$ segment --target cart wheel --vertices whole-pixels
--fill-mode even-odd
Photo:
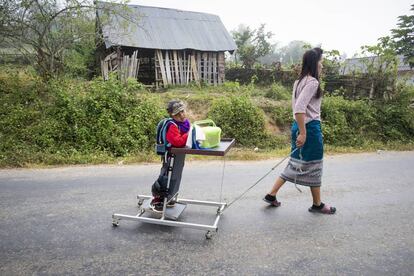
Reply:
[[[141,206],[143,204],[144,200],[143,199],[139,199],[138,202],[138,206]]]
[[[218,208],[216,214],[217,212],[217,215],[221,214],[221,208],[220,207]]]
[[[206,231],[208,232],[205,234],[206,239],[211,239],[213,235],[214,234],[210,231]]]
[[[119,225],[119,221],[115,220],[112,221],[112,226],[115,227],[117,227]]]

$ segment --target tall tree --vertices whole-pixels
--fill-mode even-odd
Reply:
[[[294,40],[296,41],[291,41],[287,46],[283,47],[279,50],[281,58],[281,62],[286,65],[290,65],[294,64],[299,63],[302,61],[302,57],[305,51],[311,48],[311,46],[309,43],[302,41]]]
[[[398,28],[391,30],[397,53],[403,55],[405,60],[410,66],[412,69],[414,66],[414,14],[412,15],[405,15],[399,16],[399,23],[397,23]],[[414,12],[414,3],[410,10]]]
[[[18,51],[30,61],[41,77],[48,79],[59,75],[64,71],[65,65],[69,65],[76,66],[76,54],[85,51],[85,45],[93,45],[97,34],[95,26],[95,15],[96,7],[91,0],[3,0],[0,5],[0,43]],[[122,3],[118,4],[113,3],[110,9],[121,14],[128,14],[120,10],[126,6]]]
[[[252,29],[241,24],[236,31],[232,31],[232,34],[238,48],[235,54],[236,63],[239,59],[246,68],[252,68],[259,58],[264,56],[271,52],[273,48],[269,40],[272,38],[273,34],[265,31],[265,24],[263,24],[257,29]]]
[[[362,54],[366,56],[362,59],[365,69],[365,74],[371,82],[371,86],[369,94],[369,99],[385,99],[392,98],[395,91],[394,87],[397,77],[397,69],[398,61],[394,43],[389,36],[378,38],[378,42],[376,45],[368,46],[361,46]]]

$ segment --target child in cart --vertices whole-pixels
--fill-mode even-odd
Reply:
[[[166,139],[168,143],[173,147],[185,147],[187,140],[189,131],[191,126],[189,121],[186,117],[185,105],[182,101],[172,100],[167,104],[167,111],[172,120],[167,126]],[[156,212],[162,212],[163,208],[164,199],[167,194],[168,167],[170,166],[170,162],[171,154],[168,152],[163,158],[163,162],[160,175],[159,177],[152,186],[152,192],[153,198],[150,204],[151,209]],[[178,187],[181,180],[182,168],[183,170],[185,155],[176,155],[174,162],[174,167],[172,173],[173,176],[171,180]],[[173,207],[175,202],[170,201],[167,207]]]

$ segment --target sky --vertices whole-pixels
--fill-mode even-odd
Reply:
[[[360,51],[360,47],[364,45],[374,45],[378,38],[391,34],[390,30],[397,27],[399,15],[411,15],[410,6],[414,4],[414,0],[290,0],[256,0],[252,1],[228,0],[130,0],[130,4],[170,8],[215,14],[219,16],[228,31],[236,30],[239,25],[243,24],[252,28],[257,28],[262,24],[266,24],[266,31],[271,31],[274,35],[271,42],[277,43],[277,47],[286,46],[290,41],[297,40],[305,41],[313,45],[321,45],[324,50],[338,49],[341,54],[345,54],[349,57]]]

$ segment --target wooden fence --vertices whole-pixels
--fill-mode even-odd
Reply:
[[[140,61],[138,57],[138,51],[134,51],[132,56],[125,55],[122,57],[116,52],[114,52],[105,57],[105,59],[101,61],[101,68],[102,76],[106,81],[109,77],[109,73],[113,72],[117,72],[118,76],[121,81],[125,82],[128,78],[132,78],[137,79],[138,75]]]

